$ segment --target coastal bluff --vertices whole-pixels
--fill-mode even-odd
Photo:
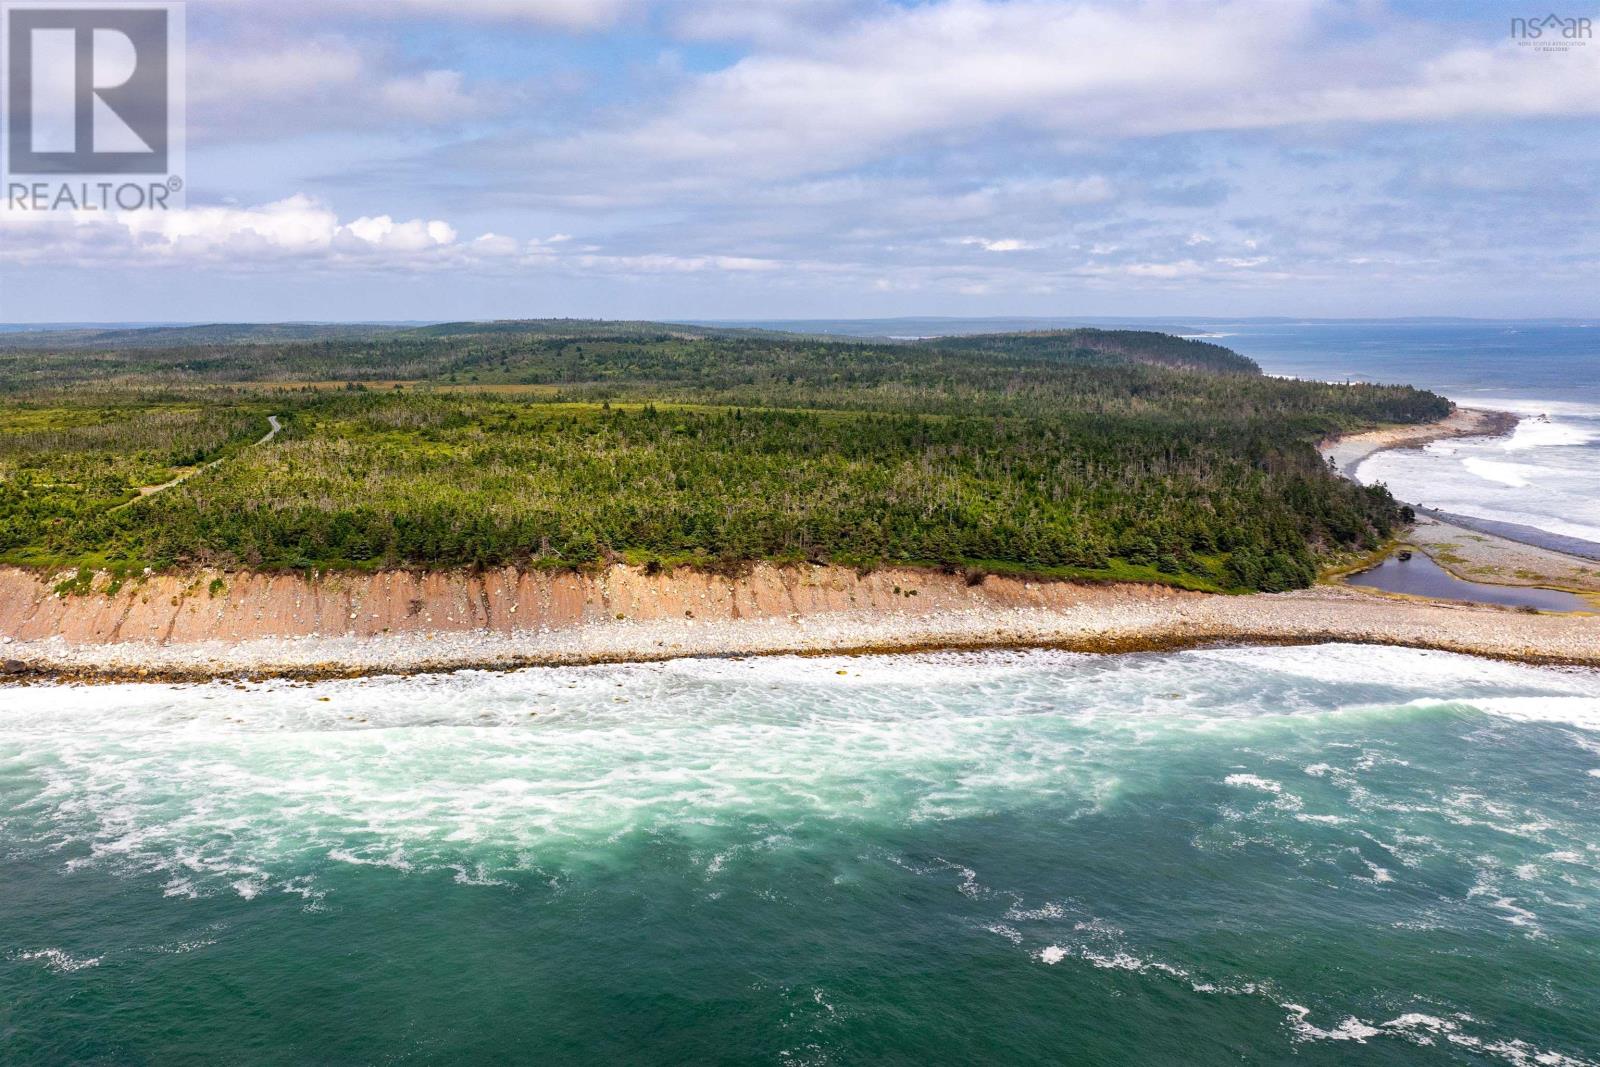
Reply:
[[[1195,595],[1155,585],[1101,586],[989,576],[979,582],[929,569],[882,569],[865,574],[842,567],[755,565],[734,576],[683,568],[653,571],[620,564],[593,571],[524,570],[339,572],[310,577],[297,573],[163,573],[130,580],[108,595],[109,576],[99,576],[87,593],[58,590],[71,575],[44,576],[19,568],[0,568],[0,635],[21,643],[56,637],[69,644],[157,643],[163,644],[260,639],[555,630],[625,621],[689,620],[710,623],[856,612],[917,616],[978,608],[1054,608],[1128,600],[1180,600]]]
[[[86,592],[57,588],[62,579],[13,568],[0,569],[0,675],[62,680],[201,679],[235,676],[317,677],[665,659],[686,656],[869,652],[1043,645],[1089,652],[1141,651],[1222,642],[1304,643],[1337,641],[1402,645],[1533,662],[1600,666],[1600,614],[1532,614],[1489,607],[1389,597],[1331,585],[1282,594],[1212,595],[1141,584],[1099,584],[890,568],[867,573],[832,566],[757,564],[737,576],[681,569],[669,573],[619,564],[591,572],[523,570],[345,573],[323,575],[228,573],[153,574],[108,591],[104,575]]]

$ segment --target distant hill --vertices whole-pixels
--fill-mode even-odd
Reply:
[[[1254,361],[1220,345],[1151,331],[1082,329],[943,337],[916,342],[922,346],[936,348],[943,351],[1000,354],[1016,357],[1034,356],[1043,358],[1082,359],[1086,355],[1107,360],[1221,373],[1259,374],[1262,370]]]
[[[450,383],[537,384],[672,382],[721,389],[764,382],[821,386],[897,381],[909,384],[930,376],[946,380],[1006,377],[1016,386],[1059,368],[1137,364],[1213,373],[1258,374],[1255,363],[1221,346],[1153,331],[1079,329],[941,337],[913,342],[642,321],[549,319],[427,324],[228,324],[82,329],[0,335],[0,392],[77,382],[117,380],[176,385],[201,382],[442,380]]]
[[[62,350],[95,348],[150,348],[370,338],[414,329],[409,325],[313,323],[277,323],[273,324],[213,324],[170,326],[127,326],[17,329],[0,331],[0,348]]]

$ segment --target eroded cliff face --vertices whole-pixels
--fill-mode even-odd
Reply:
[[[296,574],[217,573],[161,574],[130,581],[108,596],[103,575],[90,593],[58,593],[54,587],[64,576],[50,577],[15,568],[0,568],[0,637],[22,642],[58,637],[71,644],[87,645],[129,642],[182,643],[217,640],[483,631],[502,633],[553,631],[616,620],[647,621],[691,618],[710,622],[795,617],[855,611],[909,615],[1003,607],[1065,608],[1090,602],[1192,598],[1197,595],[1151,586],[1098,586],[992,577],[972,586],[960,575],[892,568],[866,575],[836,567],[756,565],[747,575],[733,577],[689,571],[649,574],[639,568],[617,565],[593,574],[498,569],[484,572],[394,572],[326,575],[312,580]]]

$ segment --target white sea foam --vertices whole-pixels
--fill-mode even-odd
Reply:
[[[1015,944],[1021,944],[1024,939],[1024,935],[1013,927],[1003,923],[987,923],[983,928]]]
[[[1565,672],[1450,653],[1382,646],[1332,644],[1283,648],[1255,646],[1198,650],[1185,654],[1185,664],[1197,661],[1229,664],[1236,670],[1250,671],[1258,682],[1265,676],[1280,674],[1294,679],[1346,686],[1392,680],[1397,686],[1422,689],[1446,697],[1500,687],[1511,689],[1533,688],[1542,693],[1594,695],[1600,678],[1595,672]]]
[[[1363,1022],[1353,1016],[1346,1018],[1331,1028],[1320,1028],[1305,1021],[1303,1016],[1309,1014],[1309,1010],[1299,1005],[1290,1005],[1285,1006],[1301,1017],[1294,1025],[1295,1034],[1302,1039],[1313,1040],[1352,1041],[1363,1043],[1384,1033],[1383,1029]]]
[[[1600,431],[1593,430],[1586,423],[1557,421],[1534,418],[1520,421],[1511,436],[1502,442],[1502,448],[1509,452],[1518,452],[1531,449],[1582,446],[1600,440]],[[1589,418],[1600,419],[1600,412],[1594,412]]]
[[[1024,908],[1019,901],[1007,909],[1006,917],[1014,921],[1056,921],[1065,917],[1067,911],[1060,903],[1050,902],[1038,908]]]
[[[1505,920],[1511,924],[1538,933],[1542,932],[1538,920],[1537,914],[1525,908],[1519,906],[1515,898],[1502,896],[1494,898],[1492,905],[1505,913]]]
[[[1099,969],[1123,971],[1174,980],[1203,995],[1258,997],[1268,1000],[1287,1014],[1288,1027],[1297,1042],[1347,1042],[1362,1044],[1379,1040],[1397,1040],[1423,1047],[1445,1044],[1522,1067],[1600,1067],[1594,1061],[1573,1057],[1557,1051],[1539,1048],[1526,1041],[1472,1032],[1482,1024],[1467,1013],[1456,1013],[1447,1018],[1424,1012],[1404,1012],[1385,1021],[1369,1021],[1348,1013],[1325,1025],[1312,1021],[1312,1008],[1282,995],[1272,983],[1242,978],[1202,977],[1183,967],[1143,957],[1125,949],[1101,951],[1078,945],[1051,944],[1033,953],[1035,959],[1052,966],[1073,957]]]
[[[1288,649],[1215,649],[1161,656],[1101,657],[1049,652],[725,660],[297,684],[13,688],[0,703],[0,757],[26,792],[7,794],[12,806],[38,813],[40,840],[66,852],[65,865],[161,875],[164,892],[179,896],[292,892],[315,904],[322,872],[352,865],[408,874],[439,870],[476,889],[633,833],[667,833],[693,844],[709,878],[746,847],[785,848],[788,828],[840,819],[903,822],[956,819],[1045,803],[1084,814],[1107,810],[1140,781],[1148,754],[1276,736],[1285,727],[1347,730],[1336,723],[1381,722],[1454,699],[1510,722],[1541,720],[1588,728],[1600,722],[1600,676],[1483,661],[1449,654],[1331,645]],[[1234,754],[1213,780],[1268,799],[1237,832],[1313,859],[1340,843],[1298,840],[1296,833],[1337,831],[1354,815],[1319,801],[1308,816],[1282,777],[1303,766],[1308,786],[1337,787],[1359,806],[1354,774],[1389,755],[1366,744],[1351,770],[1309,759],[1269,771],[1254,755]],[[761,812],[767,844],[726,837],[727,828]],[[1536,820],[1457,808],[1458,818],[1527,828]],[[986,892],[962,864],[951,865],[963,893]]]
[[[1489,397],[1456,395],[1449,398],[1463,407],[1492,411],[1506,411],[1528,418],[1547,416],[1554,418],[1600,419],[1600,409],[1592,402],[1519,397]]]
[[[1073,959],[1095,968],[1174,981],[1201,995],[1257,997],[1269,1001],[1287,1014],[1287,1026],[1297,1042],[1326,1042],[1364,1044],[1377,1041],[1398,1041],[1422,1047],[1446,1046],[1516,1065],[1555,1065],[1559,1067],[1598,1067],[1595,1063],[1552,1049],[1542,1049],[1522,1039],[1493,1034],[1480,1020],[1460,1011],[1447,1016],[1421,1011],[1402,1012],[1380,1022],[1347,1012],[1334,1014],[1329,1022],[1315,1019],[1313,1009],[1283,991],[1271,979],[1201,974],[1190,968],[1156,958],[1129,945],[1122,930],[1097,918],[1074,923],[1074,940],[1057,940],[1030,952],[1033,958],[1051,967]],[[1526,920],[1513,901],[1494,895],[1492,870],[1480,871],[1474,894],[1490,896],[1489,905],[1506,911],[1514,925]],[[1435,914],[1426,920],[1393,924],[1406,929],[1438,929],[1442,922]],[[1004,924],[992,930],[1017,945],[1024,940],[1016,928]]]
[[[1459,1015],[1452,1019],[1419,1012],[1407,1012],[1385,1022],[1370,1023],[1353,1016],[1347,1016],[1335,1026],[1324,1028],[1309,1023],[1310,1010],[1302,1005],[1284,1002],[1281,1006],[1290,1014],[1291,1027],[1297,1039],[1303,1041],[1349,1041],[1364,1044],[1375,1039],[1390,1038],[1425,1047],[1443,1043],[1476,1053],[1491,1056],[1520,1067],[1595,1067],[1594,1061],[1576,1058],[1551,1050],[1542,1050],[1525,1041],[1481,1036],[1467,1032],[1464,1027],[1476,1022],[1471,1016]]]
[[[183,955],[213,946],[219,943],[217,938],[203,938],[180,942],[170,945],[155,946],[152,951],[172,955]]]
[[[1600,731],[1600,697],[1564,697],[1554,696],[1532,697],[1507,697],[1476,697],[1469,702],[1475,707],[1499,718],[1523,722],[1538,722],[1563,724],[1587,731]]]
[[[1156,974],[1188,982],[1191,976],[1189,970],[1158,960],[1147,960],[1125,950],[1117,949],[1102,951],[1086,945],[1065,946],[1052,944],[1039,950],[1036,955],[1039,960],[1048,965],[1054,965],[1069,957],[1079,959],[1097,969],[1121,971],[1140,974]],[[1207,990],[1215,990],[1217,986],[1201,983],[1207,986]]]
[[[1280,783],[1251,774],[1237,773],[1228,775],[1224,780],[1225,784],[1236,787],[1249,788],[1280,795],[1284,791]]]
[[[78,957],[58,948],[47,948],[39,950],[18,953],[16,958],[25,961],[42,963],[50,969],[59,973],[70,973],[96,967],[103,961],[103,957]]]
[[[1297,1042],[1347,1042],[1362,1044],[1379,1040],[1397,1040],[1423,1047],[1445,1044],[1519,1066],[1545,1065],[1549,1067],[1598,1067],[1593,1061],[1572,1057],[1554,1050],[1540,1049],[1525,1040],[1473,1033],[1480,1021],[1463,1012],[1448,1018],[1424,1012],[1405,1012],[1385,1021],[1369,1021],[1348,1013],[1322,1026],[1312,1021],[1313,1009],[1279,994],[1271,983],[1235,978],[1209,978],[1195,975],[1189,969],[1159,961],[1151,961],[1124,949],[1102,952],[1076,945],[1050,944],[1032,954],[1041,962],[1053,966],[1073,957],[1097,968],[1149,975],[1174,980],[1203,995],[1262,997],[1286,1012],[1290,1030]]]
[[[1461,464],[1466,470],[1480,478],[1515,488],[1526,488],[1544,472],[1536,467],[1468,456],[1461,459]]]

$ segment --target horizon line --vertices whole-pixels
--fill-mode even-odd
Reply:
[[[0,321],[0,329],[31,330],[191,328],[209,326],[421,326],[461,323],[554,322],[559,321],[638,322],[690,325],[748,325],[770,323],[979,322],[1217,322],[1278,323],[1413,322],[1508,323],[1579,323],[1600,322],[1600,316],[1469,316],[1447,315],[1371,316],[1167,314],[1139,315],[965,315],[902,314],[898,315],[809,316],[772,316],[741,318],[685,317],[649,317],[573,315],[425,318],[400,320],[359,318],[343,319],[294,318],[276,319],[114,320]]]

